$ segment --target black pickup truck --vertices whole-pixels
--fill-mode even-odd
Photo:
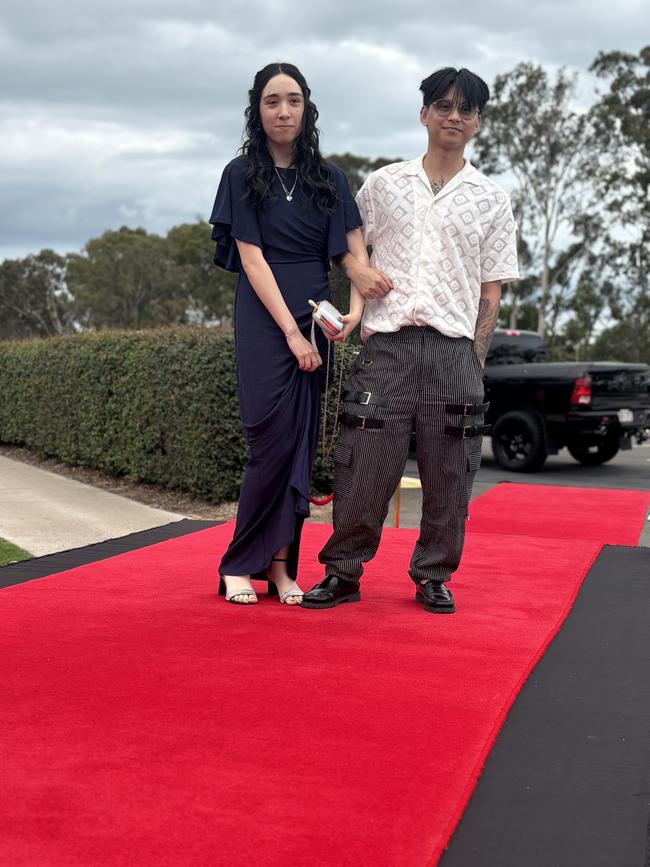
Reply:
[[[631,448],[633,438],[640,442],[648,437],[650,425],[650,365],[610,362],[548,362],[548,352],[541,337],[537,333],[528,331],[496,330],[487,358],[484,377],[486,400],[491,401],[486,421],[490,425],[494,457],[501,466],[511,471],[530,472],[540,469],[549,454],[556,454],[563,446],[582,464],[595,466],[610,460],[621,449]]]

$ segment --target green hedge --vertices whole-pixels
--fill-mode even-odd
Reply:
[[[237,499],[247,449],[239,416],[232,335],[201,328],[177,328],[137,332],[108,332],[42,340],[0,343],[0,442],[23,446],[45,457],[55,457],[66,463],[98,469],[114,476],[127,475],[141,481],[184,490],[213,502]],[[327,492],[331,485],[331,462],[324,466],[319,454],[314,470],[313,489]],[[349,366],[355,348],[346,346],[344,366]]]

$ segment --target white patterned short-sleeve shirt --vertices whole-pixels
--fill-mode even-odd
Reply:
[[[373,246],[371,265],[392,277],[394,288],[381,299],[366,299],[361,328],[362,341],[375,332],[393,332],[406,325],[431,326],[447,336],[474,338],[482,282],[495,281],[507,282],[518,279],[515,223],[508,194],[466,161],[463,169],[435,196],[423,167],[423,156],[414,160],[388,165],[370,174],[357,196],[366,244]]]

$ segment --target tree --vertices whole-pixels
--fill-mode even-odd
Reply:
[[[608,329],[610,337],[623,334],[630,343],[625,352],[646,353],[638,357],[650,361],[648,338],[650,330],[650,44],[636,55],[617,51],[599,54],[590,68],[601,78],[610,80],[609,90],[602,94],[592,113],[597,131],[603,146],[600,170],[596,176],[599,192],[608,211],[615,218],[605,237],[611,266],[616,269],[617,279],[610,303],[612,317],[626,327]]]
[[[68,333],[73,330],[71,300],[66,283],[66,260],[51,250],[47,249],[19,260],[6,260],[0,264],[0,338],[16,338],[36,336],[44,337]]]
[[[82,326],[92,328],[126,328],[137,329],[167,324],[181,323],[186,320],[188,301],[183,285],[180,269],[171,258],[165,239],[142,230],[123,227],[116,231],[109,231],[87,243],[82,254],[68,256],[68,286],[74,298],[73,305],[76,317]]]
[[[510,288],[509,308],[516,310],[518,290],[539,291],[537,329],[541,335],[545,333],[554,288],[563,288],[553,280],[560,276],[569,263],[566,257],[558,256],[558,235],[569,232],[575,239],[572,248],[572,261],[586,254],[598,231],[598,221],[595,216],[585,220],[585,203],[588,197],[589,168],[594,157],[589,114],[578,114],[570,109],[576,79],[560,68],[553,83],[540,65],[520,63],[510,72],[495,78],[492,98],[485,112],[482,131],[476,143],[478,160],[488,174],[511,174],[513,181],[513,205],[522,244],[529,259],[526,270],[529,283]]]
[[[587,357],[596,360],[601,360],[605,359],[618,361],[650,364],[650,332],[646,331],[640,335],[633,318],[618,323],[602,331],[588,350]]]
[[[581,265],[574,270],[569,266],[560,281],[571,288],[571,308],[561,330],[556,326],[556,320],[562,308],[560,300],[550,314],[553,321],[551,329],[555,337],[551,349],[554,360],[583,360],[590,357],[590,348],[597,326],[606,310],[614,289],[603,251],[588,253]],[[573,252],[570,246],[564,256],[570,258]],[[567,313],[565,307],[562,312]]]
[[[198,220],[194,223],[178,225],[169,230],[166,240],[170,258],[178,266],[184,291],[187,295],[191,318],[201,323],[217,320],[222,322],[232,320],[236,275],[216,267],[213,260],[215,247],[215,243],[211,238],[211,227],[206,221]]]
[[[382,157],[372,159],[365,157],[356,156],[349,153],[329,155],[328,159],[339,167],[345,174],[350,185],[353,195],[356,195],[368,176],[374,171],[384,166],[399,160],[399,158],[389,159]]]
[[[533,258],[529,244],[522,232],[518,230],[516,243],[520,277],[518,281],[506,284],[503,288],[502,301],[499,312],[499,325],[515,329],[535,330],[537,328],[538,306],[534,298],[538,283],[536,275],[529,273],[533,267]],[[516,190],[511,197],[515,220],[520,227],[523,220],[523,203]]]

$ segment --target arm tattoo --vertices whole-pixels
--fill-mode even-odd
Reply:
[[[497,322],[499,307],[499,303],[493,303],[487,298],[481,298],[479,301],[479,310],[475,329],[474,346],[481,365],[484,366],[487,354]]]

